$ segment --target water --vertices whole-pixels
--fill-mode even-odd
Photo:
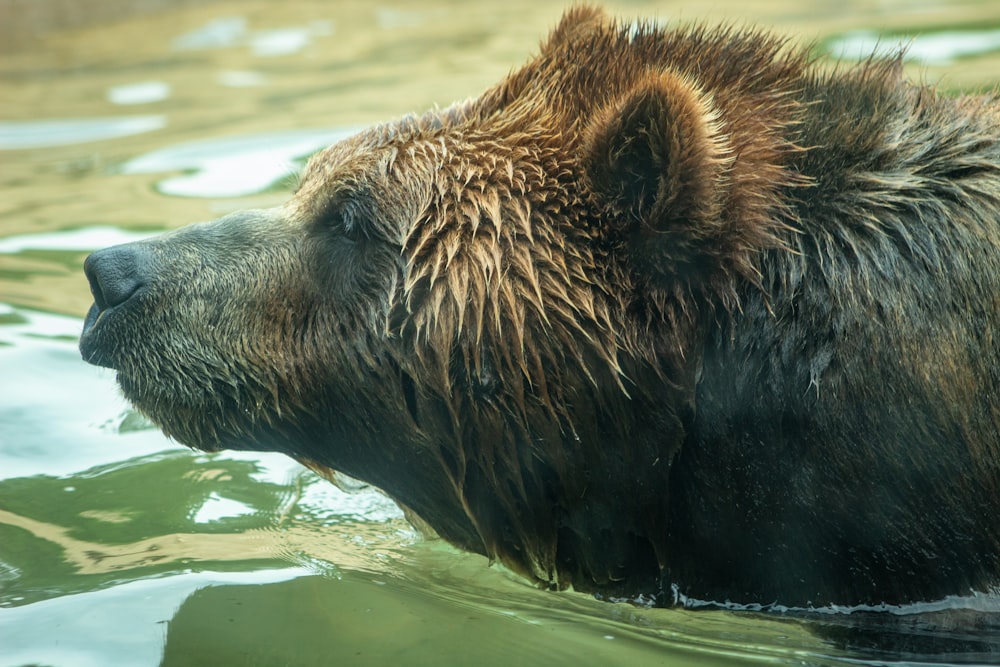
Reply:
[[[388,499],[367,487],[340,490],[279,455],[205,455],[178,448],[131,411],[115,391],[113,373],[81,363],[75,343],[90,297],[80,267],[88,251],[242,208],[277,205],[308,154],[362,125],[474,95],[526,58],[562,9],[538,2],[399,4],[281,2],[191,3],[152,15],[128,10],[139,3],[120,1],[118,19],[34,35],[13,31],[9,5],[0,5],[0,102],[0,667],[119,665],[274,665],[625,664],[648,665],[997,663],[996,613],[964,622],[973,609],[997,610],[995,599],[949,600],[925,615],[817,614],[811,617],[732,610],[650,610],[575,594],[542,592],[484,560],[418,536]],[[913,40],[909,67],[915,76],[953,88],[986,88],[1000,79],[1000,10],[991,2],[818,2],[734,0],[709,7],[630,2],[611,8],[622,16],[720,20],[766,24],[848,58],[875,47],[872,34],[886,33],[882,47]]]

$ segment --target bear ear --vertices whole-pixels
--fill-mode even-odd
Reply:
[[[683,77],[670,72],[656,72],[644,78],[628,92],[599,111],[584,136],[584,160],[591,187],[608,212],[611,226],[625,235],[635,267],[669,282],[711,280],[718,258],[720,234],[724,234],[723,207],[728,188],[726,172],[731,159],[710,99]]]
[[[542,49],[543,53],[550,53],[560,47],[582,38],[609,23],[609,19],[603,10],[598,7],[588,6],[577,6],[565,11],[559,23],[549,36]]]

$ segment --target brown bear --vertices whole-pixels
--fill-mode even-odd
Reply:
[[[321,471],[340,471],[382,488],[453,544],[495,560],[544,585],[669,604],[698,601],[793,606],[902,604],[990,590],[1000,583],[1000,341],[1000,104],[990,97],[949,98],[903,81],[898,57],[830,70],[774,36],[742,29],[619,24],[589,7],[570,10],[535,58],[476,99],[366,130],[313,156],[291,201],[277,209],[248,211],[91,254],[85,268],[95,299],[79,343],[85,360],[115,369],[124,395],[170,436],[197,449],[281,450]]]

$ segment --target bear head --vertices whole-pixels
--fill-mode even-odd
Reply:
[[[171,437],[194,448],[283,451],[323,472],[340,471],[383,488],[447,539],[552,586],[626,593],[656,590],[670,560],[666,545],[670,467],[693,413],[703,324],[739,306],[739,290],[758,281],[757,256],[780,243],[783,213],[777,191],[796,184],[781,157],[796,148],[784,138],[796,112],[791,94],[805,60],[774,39],[753,34],[696,29],[666,33],[653,25],[617,26],[594,9],[572,9],[532,61],[475,100],[368,129],[313,156],[288,204],[275,209],[243,212],[92,254],[85,266],[95,299],[79,345],[85,360],[115,369],[124,395]]]

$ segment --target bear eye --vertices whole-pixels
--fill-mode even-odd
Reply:
[[[334,233],[353,241],[359,241],[368,237],[368,219],[367,212],[355,196],[338,196],[328,204],[321,218],[322,225]]]

